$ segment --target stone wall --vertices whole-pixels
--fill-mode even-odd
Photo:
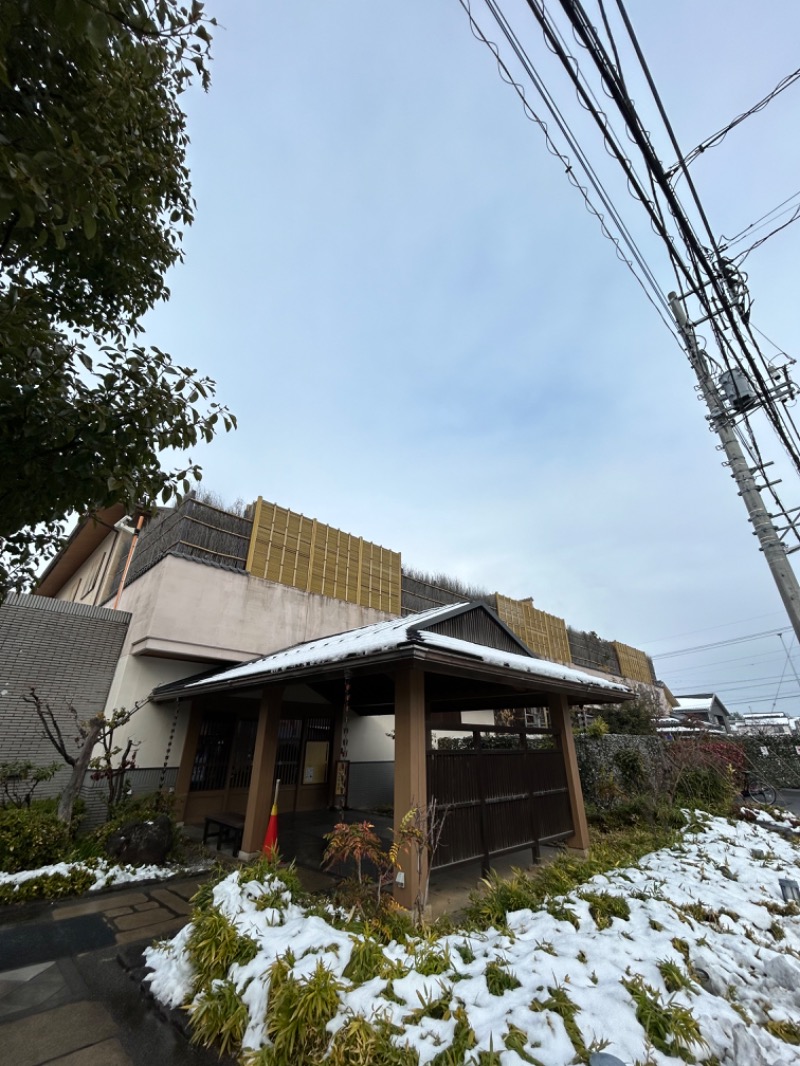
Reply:
[[[0,609],[0,761],[7,762],[19,760],[45,765],[60,759],[45,737],[35,710],[24,698],[33,687],[42,700],[50,704],[66,737],[74,736],[73,721],[68,709],[72,704],[83,720],[103,711],[117,662],[130,621],[129,614],[108,609],[59,601],[37,596],[10,595]],[[57,795],[68,775],[66,768],[52,780],[37,789],[36,796]]]
[[[633,749],[641,754],[645,770],[649,770],[659,758],[663,745],[670,742],[658,736],[615,735],[610,734],[600,737],[576,735],[575,742],[582,785],[587,803],[595,798],[598,784],[608,775],[620,776],[615,771],[614,756],[623,749]],[[800,745],[795,738],[785,736],[766,736],[762,737],[727,735],[721,739],[709,733],[709,739],[720,739],[740,747],[745,753],[748,766],[768,783],[777,788],[800,788]]]
[[[739,736],[735,737],[736,742],[742,746],[755,772],[768,783],[777,788],[800,788],[800,736]]]

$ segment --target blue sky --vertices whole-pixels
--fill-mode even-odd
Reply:
[[[576,626],[658,652],[786,625],[780,603],[697,402],[687,361],[544,144],[485,47],[474,39],[458,0],[406,0],[406,4],[318,0],[208,2],[218,20],[211,92],[186,94],[197,221],[185,240],[186,262],[170,274],[171,301],[148,315],[147,339],[217,379],[220,397],[238,415],[240,430],[197,452],[207,485],[229,499],[259,495],[402,552],[405,564],[451,574],[533,602]],[[681,142],[688,149],[754,103],[797,65],[800,8],[788,1],[629,2],[629,11]],[[731,235],[797,190],[800,90],[795,87],[699,159],[692,170],[716,232]],[[522,0],[503,5],[638,239],[665,289],[672,288],[667,259],[545,49]],[[790,228],[748,258],[754,322],[790,352],[798,351],[796,231]],[[705,667],[708,656],[665,659],[661,674],[674,690],[697,691],[780,674],[786,659],[775,635],[759,643],[732,647],[739,661]],[[722,690],[740,710],[754,694],[771,698],[779,690],[773,680],[756,689]],[[760,652],[779,655],[756,673],[743,660]],[[475,18],[498,39],[481,0],[474,0]],[[645,88],[631,76],[636,103],[649,116]],[[786,474],[786,499],[800,506],[800,487]],[[656,145],[666,163],[674,157],[663,139]],[[779,451],[765,435],[764,451]]]

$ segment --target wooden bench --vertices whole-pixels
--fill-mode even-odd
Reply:
[[[203,841],[204,846],[210,839],[217,838],[216,850],[220,851],[223,844],[232,844],[234,856],[241,848],[244,824],[244,816],[236,813],[224,812],[207,816],[204,824]]]

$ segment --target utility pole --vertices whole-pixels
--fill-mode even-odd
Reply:
[[[800,585],[788,560],[786,547],[765,505],[754,474],[764,471],[749,466],[733,430],[733,417],[728,413],[726,402],[711,373],[705,354],[698,344],[693,323],[689,319],[681,297],[672,291],[668,296],[670,306],[693,369],[698,380],[700,391],[709,411],[709,421],[720,440],[731,474],[737,485],[762,551],[769,567],[797,638],[800,643]],[[789,515],[784,515],[792,528],[796,519]]]

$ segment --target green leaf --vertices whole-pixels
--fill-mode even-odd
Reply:
[[[83,212],[82,218],[84,234],[88,240],[92,240],[95,237],[97,229],[97,221],[95,215],[88,209]]]
[[[176,368],[166,353],[138,345],[145,313],[169,294],[165,275],[181,258],[180,228],[195,215],[187,162],[188,131],[180,94],[195,67],[206,88],[209,32],[200,22],[203,7],[187,0],[134,0],[119,5],[75,0],[5,0],[0,31],[0,88],[4,97],[0,155],[0,218],[16,219],[0,252],[0,380],[15,384],[2,395],[3,417],[0,427],[0,538],[5,540],[4,563],[0,565],[0,596],[35,576],[39,555],[60,543],[69,516],[117,498],[171,499],[180,481],[161,467],[162,448],[185,449],[216,432],[207,411],[191,405],[214,400],[215,386],[193,370]],[[36,86],[35,122],[30,115],[30,86]],[[203,48],[194,65],[188,51],[196,43]],[[232,418],[221,407],[219,420]]]

